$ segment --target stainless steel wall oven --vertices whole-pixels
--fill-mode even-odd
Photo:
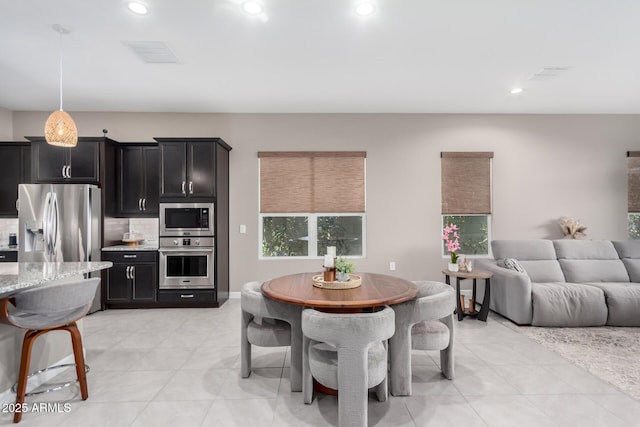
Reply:
[[[215,289],[215,266],[214,237],[189,238],[177,237],[161,237],[159,252],[159,289]]]

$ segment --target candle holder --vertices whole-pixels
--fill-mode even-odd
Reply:
[[[334,282],[336,278],[336,268],[334,267],[323,267],[325,268],[324,273],[324,277],[323,277],[325,282]]]

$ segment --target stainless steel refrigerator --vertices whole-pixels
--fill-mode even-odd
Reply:
[[[96,185],[80,184],[19,184],[19,245],[18,262],[79,262],[100,260],[101,242],[101,201],[100,190]],[[100,307],[100,291],[94,301],[94,307]]]

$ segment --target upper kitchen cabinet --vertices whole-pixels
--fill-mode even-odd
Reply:
[[[31,166],[30,153],[31,149],[29,143],[15,142],[0,142],[0,158],[3,162],[3,177],[0,181],[0,217],[9,218],[17,218],[18,214],[16,205],[18,196],[18,184],[31,182]]]
[[[117,215],[129,217],[157,217],[159,212],[159,150],[157,144],[136,145],[122,144],[118,147],[117,164],[117,188],[118,200]]]
[[[153,138],[159,142],[160,158],[160,198],[165,200],[190,198],[195,199],[213,199],[216,195],[216,152],[218,147],[224,146],[227,151],[231,149],[221,138]]]
[[[34,183],[78,183],[101,184],[101,152],[106,142],[115,143],[114,141],[104,137],[79,137],[77,146],[71,148],[48,145],[43,137],[27,137],[32,143],[32,175]]]

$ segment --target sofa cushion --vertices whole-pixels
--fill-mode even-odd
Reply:
[[[594,260],[559,259],[566,281],[576,283],[599,282],[629,282],[629,276],[625,267],[621,260]]]
[[[627,241],[616,241],[612,242],[615,248],[623,262],[627,270],[631,282],[640,283],[640,240],[629,240]]]
[[[557,259],[552,240],[493,240],[491,243],[493,255],[495,259],[515,258],[520,261],[527,260],[555,260]]]
[[[640,283],[608,283],[599,282],[587,284],[599,288],[603,290],[608,308],[608,316],[607,325],[616,326],[640,326]]]
[[[553,242],[564,275],[567,282],[579,283],[594,282],[629,282],[629,276],[625,267],[611,241],[557,240]]]
[[[577,240],[567,240],[552,240],[558,259],[600,260],[619,260],[620,258],[616,250],[611,241]]]
[[[531,283],[533,312],[532,326],[564,326],[581,327],[606,325],[608,312],[603,291],[597,287],[581,284],[553,282],[549,283]]]
[[[561,268],[560,263],[556,260],[521,260],[520,263],[526,271],[532,282],[565,282],[565,278]]]

